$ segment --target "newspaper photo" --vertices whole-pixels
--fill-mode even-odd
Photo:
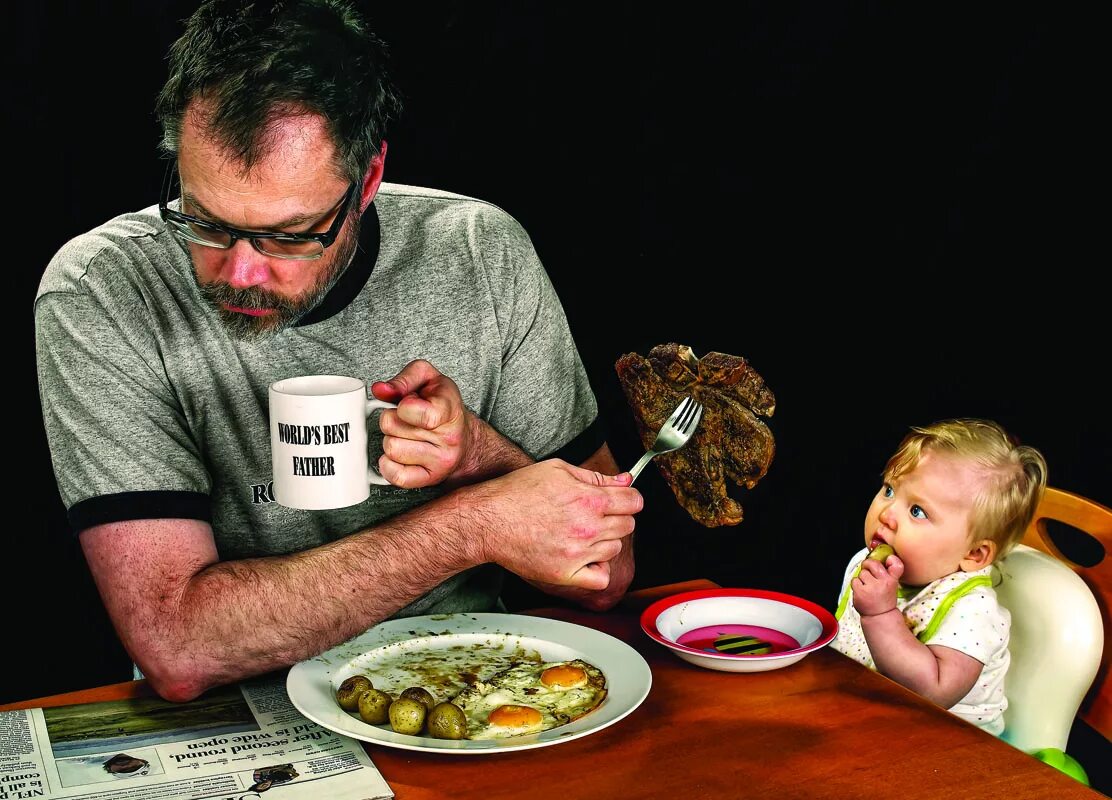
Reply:
[[[358,741],[332,732],[303,717],[290,703],[282,678],[268,678],[214,690],[189,703],[171,703],[155,697],[0,712],[0,800],[31,798],[80,798],[84,800],[233,800],[261,797],[295,800],[326,797],[335,800],[377,800],[395,796]]]

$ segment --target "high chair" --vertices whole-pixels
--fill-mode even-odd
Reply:
[[[999,600],[1011,613],[1010,664],[1005,683],[1008,702],[1002,739],[1087,783],[1084,771],[1065,751],[1073,719],[1078,716],[1107,739],[1112,733],[1112,684],[1108,683],[1110,655],[1103,645],[1106,639],[1112,642],[1112,561],[1106,556],[1112,546],[1112,509],[1070,492],[1048,487],[1024,538],[998,565],[1002,579],[996,589]],[[1087,568],[1065,557],[1047,534],[1046,520],[1057,520],[1083,531],[1099,541],[1106,554],[1098,564]]]

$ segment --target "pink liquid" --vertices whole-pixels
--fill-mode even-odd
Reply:
[[[771,646],[771,654],[797,649],[801,646],[795,639],[779,631],[755,625],[724,624],[705,627],[689,631],[680,636],[677,642],[685,646],[714,653],[718,653],[714,646],[715,637],[726,634],[753,636],[766,642]],[[728,653],[722,655],[737,655],[737,657],[750,657],[744,655]]]

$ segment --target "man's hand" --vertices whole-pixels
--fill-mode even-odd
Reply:
[[[633,482],[628,474],[613,476],[618,468],[605,444],[584,463],[585,469],[557,461],[549,462],[548,472],[535,471],[513,478],[513,471],[537,467],[527,455],[465,407],[457,385],[426,360],[413,361],[391,380],[372,383],[371,389],[376,398],[398,403],[398,410],[384,410],[379,425],[386,437],[378,471],[394,485],[409,489],[441,484],[450,489],[486,481],[491,485],[481,493],[465,496],[460,502],[480,510],[489,519],[484,503],[493,500],[500,520],[518,520],[511,531],[489,543],[489,561],[495,561],[548,593],[571,599],[597,611],[610,608],[623,596],[633,577],[632,516],[644,505],[639,493],[627,487]],[[614,489],[621,489],[621,505],[602,510]],[[548,487],[546,481],[556,466],[557,476]],[[594,548],[588,558],[585,542]],[[484,498],[473,503],[466,498]],[[492,528],[484,519],[483,529]]]
[[[459,470],[467,454],[472,450],[472,416],[464,405],[458,388],[452,379],[442,374],[428,361],[417,360],[410,363],[393,379],[373,383],[370,390],[378,399],[397,403],[399,408],[382,411],[380,427],[384,435],[384,454],[379,461],[379,471],[391,484],[403,488],[419,488],[443,483]]]
[[[622,549],[615,558],[596,566],[608,574],[609,581],[604,590],[590,590],[538,581],[531,581],[532,585],[546,593],[576,602],[592,611],[605,611],[615,606],[625,594],[634,576],[635,564],[633,549],[633,535],[622,538]],[[627,472],[613,477],[622,486],[632,484],[632,476]],[[594,472],[598,485],[603,485],[605,477],[602,473]],[[604,448],[606,457],[612,461],[608,448]]]
[[[629,487],[630,475],[607,476],[553,459],[525,467],[498,478],[475,486],[460,495],[461,515],[473,510],[488,516],[481,544],[482,560],[495,562],[533,583],[600,591],[611,585],[611,563],[623,550],[623,538],[632,533],[635,523],[633,515],[644,507],[640,492]],[[628,583],[623,574],[622,591]]]
[[[861,616],[875,616],[896,609],[898,582],[904,571],[904,564],[896,555],[890,555],[883,564],[873,559],[866,558],[858,575],[851,582],[854,607]]]

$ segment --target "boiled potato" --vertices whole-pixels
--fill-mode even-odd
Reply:
[[[366,675],[355,675],[344,680],[339,687],[336,694],[339,705],[346,711],[353,711],[357,709],[360,695],[365,691],[374,688],[371,681]]]
[[[388,718],[388,710],[394,699],[388,694],[377,689],[370,689],[363,692],[358,699],[358,709],[361,719],[369,724],[377,725],[385,723]]]
[[[406,689],[401,693],[400,697],[413,699],[423,703],[429,712],[436,704],[436,700],[429,691],[421,687],[411,687]]]
[[[415,735],[419,734],[423,728],[428,711],[425,704],[415,699],[401,697],[390,704],[388,713],[390,724],[394,731],[404,734]]]
[[[459,707],[449,702],[443,702],[438,704],[429,711],[427,722],[428,733],[434,738],[447,739],[462,739],[466,737],[467,729],[466,717]]]

